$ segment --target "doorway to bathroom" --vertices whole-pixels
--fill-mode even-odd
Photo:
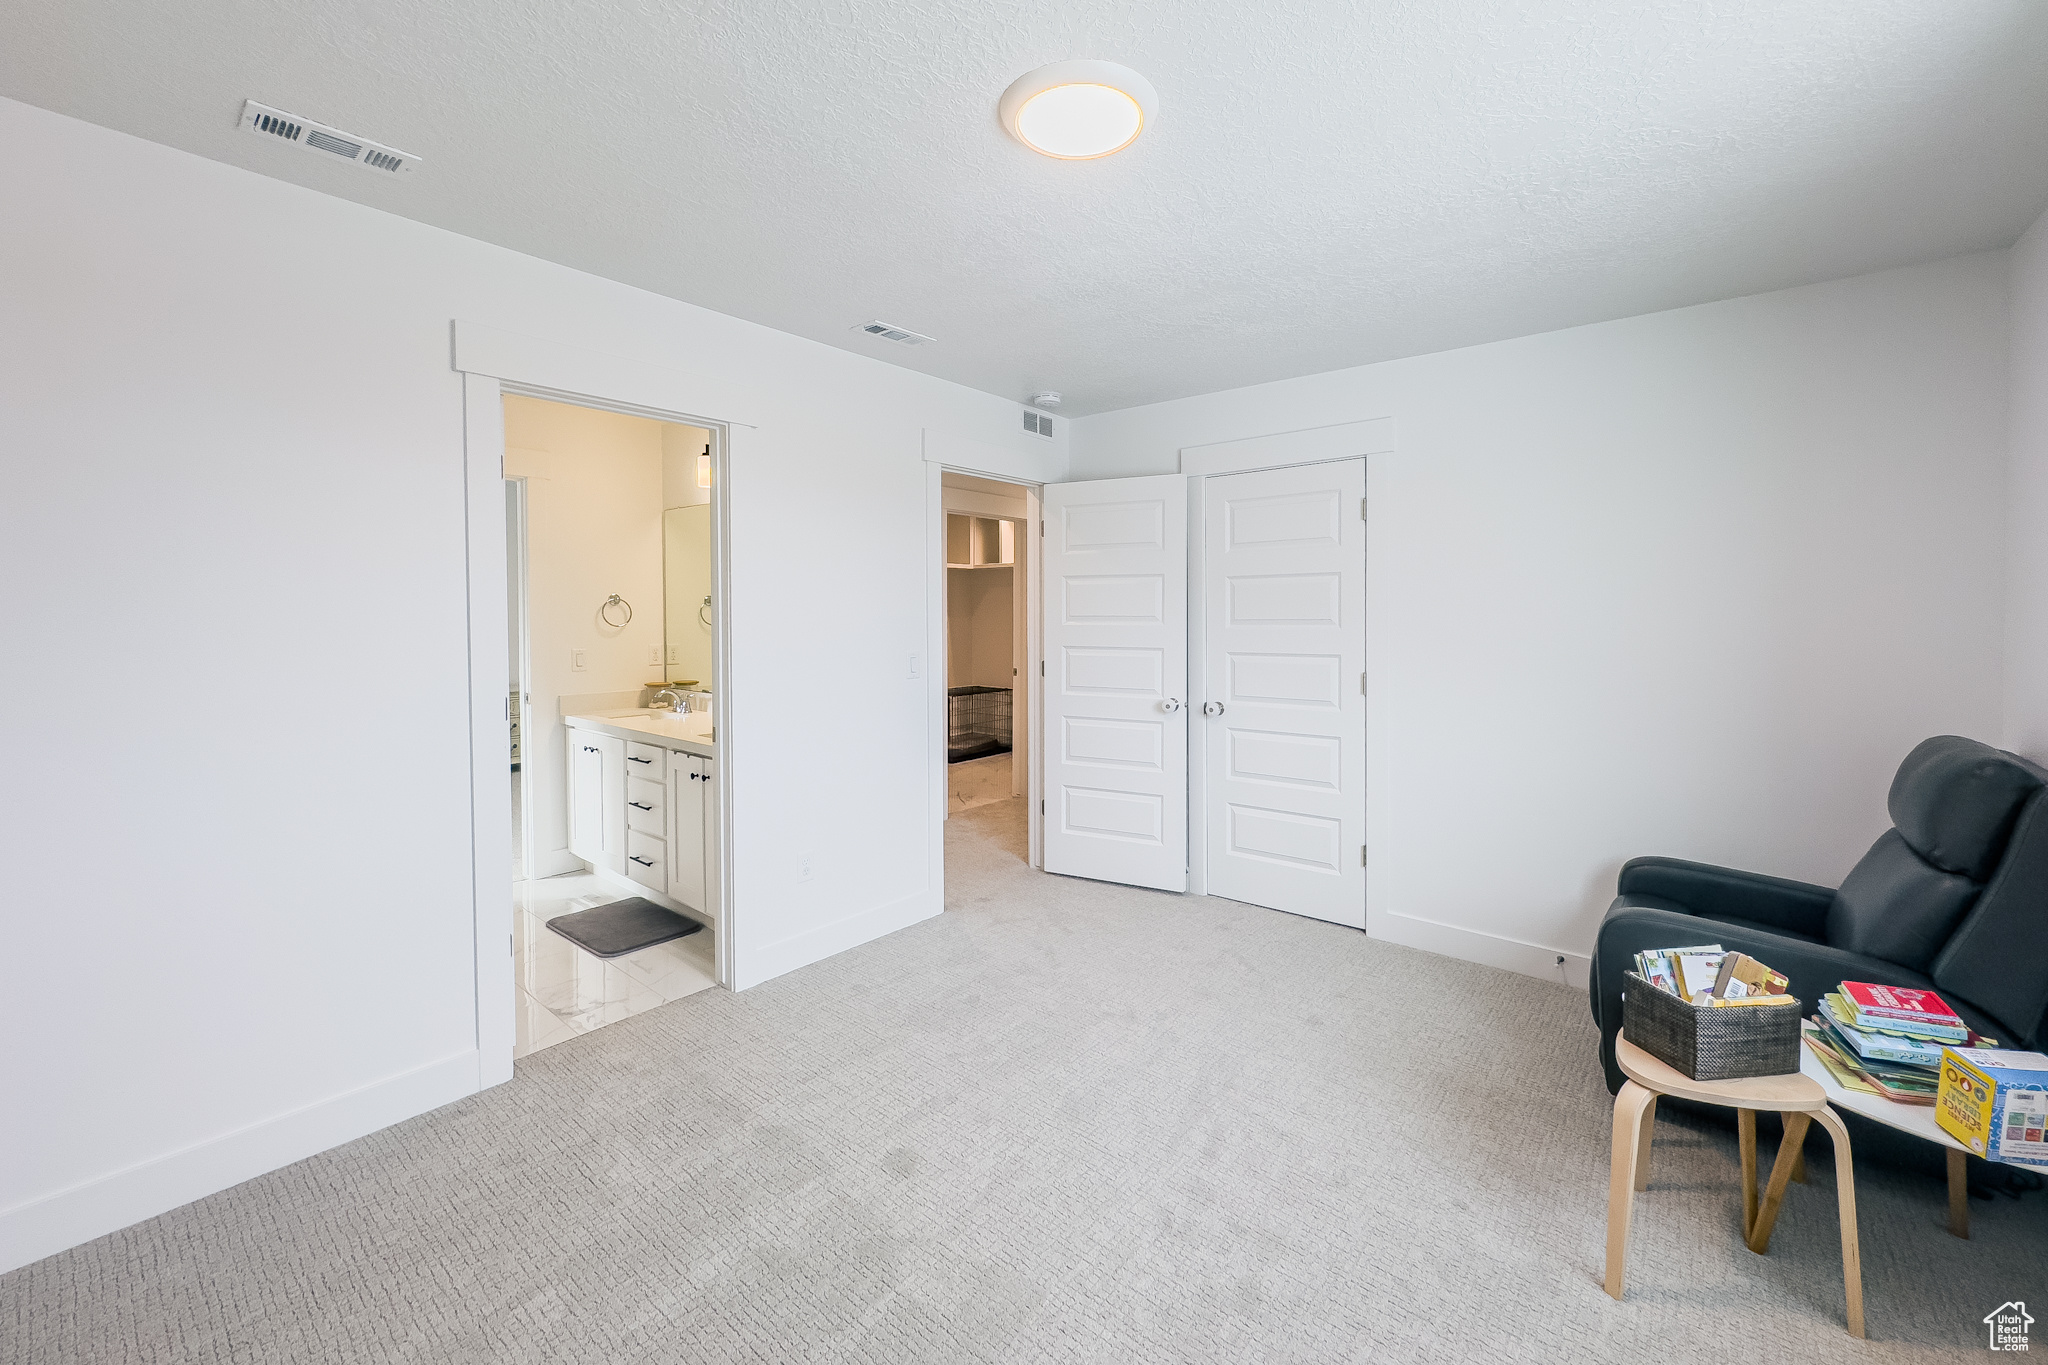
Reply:
[[[1027,863],[1032,861],[1030,798],[1034,733],[1034,633],[1031,628],[1037,488],[949,470],[941,478],[945,595],[945,783],[947,818],[971,820],[977,836]]]
[[[512,779],[515,1058],[718,985],[720,916],[716,717],[719,654],[715,429],[511,392],[502,397],[506,523],[509,765]]]

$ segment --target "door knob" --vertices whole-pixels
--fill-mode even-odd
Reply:
[[[1219,702],[1210,701],[1202,704],[1202,714],[1209,716],[1218,716],[1224,713],[1224,705]]]
[[[1178,712],[1182,707],[1183,703],[1177,698],[1168,697],[1161,702],[1161,709],[1168,713]]]

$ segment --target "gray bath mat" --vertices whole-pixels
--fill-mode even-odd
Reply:
[[[546,927],[600,958],[612,958],[695,933],[704,926],[641,897],[634,897],[547,920]]]

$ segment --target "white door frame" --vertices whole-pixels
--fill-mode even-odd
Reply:
[[[1188,477],[1188,662],[1190,706],[1197,705],[1193,685],[1205,647],[1204,608],[1206,482],[1212,476],[1364,457],[1369,500],[1374,455],[1391,454],[1396,448],[1395,422],[1391,416],[1180,449],[1179,472]],[[1207,727],[1190,724],[1188,765],[1189,893],[1208,894],[1206,797]],[[1366,834],[1369,848],[1373,826],[1371,797],[1373,788],[1368,776]],[[1367,753],[1371,752],[1372,711],[1369,694],[1366,710]],[[1369,859],[1366,867],[1367,921],[1369,927],[1372,871]],[[1371,667],[1369,611],[1366,617],[1368,674]],[[1372,536],[1368,518],[1366,543],[1369,551]]]
[[[505,761],[504,672],[509,649],[503,396],[509,393],[698,427],[712,432],[712,529],[715,681],[712,716],[720,748],[715,773],[720,924],[714,940],[718,984],[730,988],[745,924],[734,873],[731,787],[736,741],[730,698],[730,526],[732,445],[756,424],[697,415],[728,406],[728,399],[665,367],[457,321],[453,322],[453,368],[463,379],[471,756],[471,824],[476,1020],[479,1089],[512,1079],[516,1036],[512,944],[513,929],[509,764]]]
[[[1007,508],[1007,500],[972,490],[942,488],[943,516],[961,515],[1007,523],[1014,527],[1014,546],[1011,624],[1011,650],[1013,661],[1013,713],[1012,796],[1028,796],[1031,743],[1035,730],[1029,707],[1030,690],[1027,681],[1031,671],[1031,593],[1018,576],[1035,574],[1039,563],[1033,548],[1038,538],[1037,525],[1041,519],[1039,486],[1003,480],[1016,488],[1025,510],[1020,514]],[[950,679],[950,576],[942,576],[946,595],[947,650],[943,657]],[[949,799],[947,815],[952,813]]]
[[[926,672],[930,735],[933,808],[936,812],[931,853],[933,886],[944,887],[943,845],[945,821],[949,818],[947,668],[946,492],[942,480],[949,471],[1016,486],[1026,501],[1026,519],[1020,527],[1014,579],[1021,576],[1024,648],[1017,667],[1024,701],[1025,733],[1024,758],[1027,774],[1028,866],[1042,868],[1042,678],[1042,626],[1038,575],[1042,525],[1041,484],[998,468],[980,467],[966,442],[935,443],[927,436],[926,506],[928,589]],[[991,457],[986,463],[998,466],[1002,461]],[[999,519],[1018,520],[1005,512]]]
[[[515,597],[516,610],[508,611],[508,629],[515,633],[516,663],[510,689],[520,728],[521,754],[520,782],[523,798],[520,805],[519,878],[531,879],[535,874],[534,812],[526,760],[531,738],[529,709],[531,669],[528,524],[530,491],[526,478],[507,479],[508,515],[507,519],[508,593]]]

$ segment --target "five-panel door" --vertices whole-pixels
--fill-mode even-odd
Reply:
[[[1364,928],[1364,460],[1351,460],[1210,477],[1203,488],[1201,713],[1207,888],[1210,894]]]
[[[1185,890],[1187,833],[1186,590],[1186,491],[1180,476],[1152,476],[1045,486],[1042,570],[1044,589],[1044,866],[1047,871],[1168,890]]]

